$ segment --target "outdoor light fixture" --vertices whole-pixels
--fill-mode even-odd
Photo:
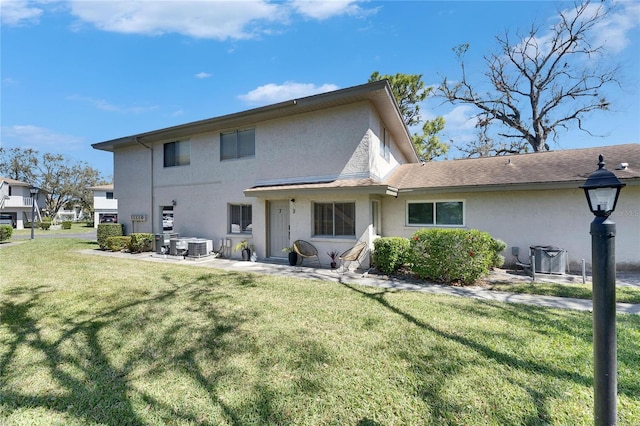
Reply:
[[[599,155],[599,168],[589,176],[587,181],[580,187],[584,189],[590,209],[595,216],[608,217],[615,209],[620,191],[626,184],[621,183],[615,175],[610,171],[604,168],[605,165],[603,156]]]
[[[594,383],[594,426],[617,424],[617,353],[615,285],[616,278],[615,243],[616,225],[609,217],[615,209],[620,191],[626,185],[621,183],[613,173],[605,169],[604,157],[599,155],[598,170],[594,171],[580,188],[583,188],[591,211],[596,216],[589,227],[592,238],[592,279],[593,325]]]
[[[28,189],[31,195],[32,201],[32,205],[31,226],[31,239],[34,239],[34,234],[35,210],[37,199],[37,195],[40,189],[34,186],[32,186]]]

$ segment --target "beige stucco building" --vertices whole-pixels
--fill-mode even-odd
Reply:
[[[360,241],[371,242],[379,236],[409,236],[421,227],[461,227],[485,230],[509,244],[505,255],[509,264],[516,261],[511,247],[519,247],[520,256],[527,257],[530,245],[553,245],[567,249],[572,265],[584,258],[590,265],[589,224],[592,218],[580,186],[597,165],[598,154],[604,154],[608,165],[625,184],[614,219],[618,225],[617,258],[621,267],[640,267],[640,144],[489,158],[420,163],[387,81],[380,81],[219,117],[94,144],[93,148],[114,152],[114,193],[118,201],[119,222],[124,224],[126,232],[174,233],[213,240],[216,250],[221,244],[232,247],[244,239],[252,245],[259,259],[286,257],[282,250],[299,238],[316,245],[322,264],[329,264],[328,251],[343,251]],[[620,162],[629,164],[622,170],[613,170]]]

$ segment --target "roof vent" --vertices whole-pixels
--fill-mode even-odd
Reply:
[[[614,169],[619,170],[626,170],[628,167],[628,163],[624,162],[622,162]]]

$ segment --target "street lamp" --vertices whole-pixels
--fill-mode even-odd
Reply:
[[[625,184],[621,183],[613,173],[605,168],[604,157],[599,155],[598,170],[594,171],[580,188],[583,188],[591,211],[595,216],[590,228],[592,239],[592,278],[594,378],[594,422],[595,426],[617,424],[617,363],[615,283],[616,279],[615,250],[615,241],[616,225],[609,217],[615,209],[620,191]]]
[[[35,211],[37,196],[39,190],[40,189],[34,186],[32,186],[28,189],[31,195],[32,201],[32,205],[31,226],[31,238],[33,241],[34,237],[34,227]]]

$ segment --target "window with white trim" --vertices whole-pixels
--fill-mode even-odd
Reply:
[[[406,219],[407,226],[464,226],[464,201],[409,201],[407,202]]]
[[[330,202],[328,203],[314,203],[314,217],[313,222],[314,228],[313,232],[315,236],[355,236],[355,202]]]
[[[173,142],[165,143],[163,148],[164,150],[164,167],[171,167],[185,165],[190,165],[190,141],[177,141]]]
[[[252,205],[248,204],[229,204],[229,233],[245,233],[252,234]]]
[[[222,161],[235,159],[255,157],[255,129],[247,129],[243,130],[237,130],[220,134],[220,160]]]

